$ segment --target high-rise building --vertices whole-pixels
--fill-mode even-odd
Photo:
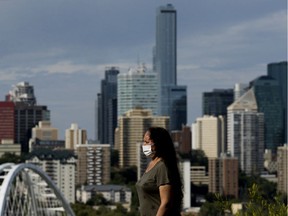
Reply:
[[[136,146],[140,144],[138,143],[143,143],[143,138],[144,134],[149,127],[153,126],[157,126],[165,128],[169,130],[169,117],[165,116],[153,116],[151,110],[137,108],[126,112],[126,114],[122,116],[119,116],[118,121],[118,126],[115,131],[115,149],[119,151],[119,167],[123,168],[137,165],[137,161],[138,161],[137,157],[139,148]]]
[[[272,77],[279,82],[279,84],[280,88],[279,88],[282,100],[284,117],[283,120],[283,124],[284,124],[283,128],[284,132],[284,142],[287,143],[287,61],[283,61],[285,62],[274,63],[270,63],[267,67],[268,75]]]
[[[219,193],[222,195],[226,196],[231,195],[235,197],[236,199],[238,196],[238,159],[234,157],[228,157],[225,155],[221,155],[221,157],[217,158],[209,158],[208,164],[209,176],[209,192],[214,193]]]
[[[97,185],[108,184],[110,181],[110,144],[92,144],[82,144],[76,145],[76,152],[78,157],[77,164],[77,178],[76,180],[77,184],[85,185]]]
[[[14,88],[10,91],[9,90],[9,95],[6,96],[6,100],[16,102],[24,102],[25,104],[32,105],[36,105],[36,98],[34,94],[34,87],[29,84],[29,82],[20,82],[16,85],[12,87]]]
[[[30,163],[40,167],[51,179],[56,185],[60,190],[69,203],[75,203],[75,189],[76,183],[75,185],[76,163],[77,159],[73,151],[67,150],[56,150],[52,151],[47,149],[44,152],[43,148],[41,151],[35,151],[31,152],[26,160],[26,163]],[[32,181],[37,181],[37,179],[32,179]],[[36,177],[33,176],[32,178]],[[50,198],[53,199],[53,197]]]
[[[10,102],[0,101],[0,142],[1,144],[1,140],[7,139],[14,140],[15,132],[15,125],[14,114],[15,106],[13,102]]]
[[[34,94],[34,87],[27,82],[21,82],[14,86],[13,88],[6,97],[6,102],[10,101],[14,103],[14,107],[15,133],[14,139],[15,143],[20,143],[22,152],[29,152],[29,139],[31,138],[32,128],[37,125],[39,121],[50,121],[50,112],[47,108],[47,106],[41,106],[36,104],[36,98]]]
[[[227,127],[228,135],[228,152],[234,157],[238,158],[241,170],[248,175],[255,174],[259,174],[263,171],[264,165],[264,161],[263,157],[264,153],[264,118],[263,113],[258,112],[258,108],[256,100],[254,93],[252,89],[250,89],[242,96],[231,105],[227,108],[228,112],[228,123]]]
[[[37,125],[39,121],[50,121],[50,112],[47,108],[47,106],[32,105],[26,104],[22,102],[16,102],[15,105],[15,137],[14,139],[16,143],[20,143],[21,145],[21,151],[24,152],[29,152],[29,141],[32,135],[32,128],[36,126]]]
[[[280,192],[288,193],[288,148],[287,144],[282,145],[284,146],[279,146],[277,149],[277,165],[278,170],[277,174],[278,178],[277,190]]]
[[[77,124],[73,123],[69,129],[66,129],[65,134],[65,148],[68,149],[75,149],[77,144],[85,144],[87,141],[87,131],[84,129],[80,129]]]
[[[233,103],[234,98],[234,94],[233,89],[215,89],[211,92],[204,92],[202,98],[202,111],[203,115],[210,115],[217,116],[221,115],[223,116],[227,116],[227,107]]]
[[[222,152],[225,152],[226,147],[225,146],[225,136],[226,138],[225,129],[226,127],[225,120],[222,115],[217,117],[213,116],[206,116],[205,114],[205,116],[197,118],[195,123],[192,124],[195,125],[191,127],[193,128],[192,134],[193,138],[192,139],[194,143],[193,142],[193,147],[196,149],[200,149],[204,151],[206,156],[209,158],[210,157],[219,157]]]
[[[162,6],[157,9],[156,22],[156,45],[153,51],[153,68],[156,72],[158,76],[159,82],[159,86],[158,115],[170,117],[170,130],[177,130],[181,129],[182,124],[187,124],[187,91],[186,86],[177,86],[177,21],[176,23],[177,14],[175,8],[170,4],[165,5],[167,6]]]
[[[131,69],[125,74],[119,74],[117,83],[118,87],[117,94],[118,94],[117,98],[118,104],[117,103],[118,111],[118,117],[124,114],[128,111],[137,107],[147,109],[152,109],[153,115],[157,115],[158,95],[158,84],[157,77],[156,73],[147,71],[146,67],[143,65],[136,68]]]
[[[96,139],[100,141],[100,143],[109,143],[112,147],[114,143],[114,132],[117,125],[117,77],[119,73],[119,68],[115,67],[107,67],[105,70],[105,78],[101,82],[101,92],[97,96],[97,134],[98,135]]]
[[[283,108],[282,97],[280,93],[280,86],[278,81],[269,76],[261,76],[250,82],[250,86],[253,90],[256,98],[258,110],[259,112],[264,113],[264,128],[265,126],[264,132],[265,138],[264,136],[265,149],[270,149],[276,154],[277,147],[284,145],[284,139],[283,132],[284,134],[283,125],[283,119],[284,117],[283,112]]]

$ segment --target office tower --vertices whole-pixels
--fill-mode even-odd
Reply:
[[[262,112],[258,112],[258,108],[256,100],[254,93],[252,89],[247,92],[231,105],[227,108],[228,112],[228,136],[228,152],[233,156],[238,158],[240,165],[241,170],[248,175],[255,174],[259,174],[263,171],[264,161],[263,157],[264,153],[264,117]]]
[[[140,65],[136,68],[131,69],[125,74],[119,74],[117,83],[118,87],[117,93],[117,97],[118,105],[117,103],[118,111],[118,116],[122,116],[126,112],[137,107],[147,109],[151,109],[153,114],[153,115],[157,115],[158,93],[158,84],[157,77],[156,73],[148,72],[144,65]]]
[[[261,76],[250,82],[250,86],[253,90],[257,101],[258,111],[264,114],[264,128],[265,126],[264,132],[265,138],[264,136],[265,149],[271,149],[275,155],[278,146],[284,145],[283,126],[283,109],[282,98],[280,94],[280,87],[278,81],[269,76]]]
[[[181,129],[182,124],[187,124],[187,93],[186,86],[177,86],[177,24],[176,20],[177,14],[175,8],[170,4],[165,5],[167,6],[162,6],[157,9],[156,22],[156,43],[155,48],[153,51],[153,68],[156,72],[158,76],[159,82],[158,88],[159,86],[158,114],[162,116],[170,116],[170,126],[171,130]]]
[[[207,115],[220,116],[218,115],[226,116],[227,114],[227,107],[233,103],[234,98],[234,94],[233,89],[215,89],[211,92],[204,92],[202,98],[202,111],[203,115]]]
[[[114,143],[114,132],[117,125],[117,76],[119,73],[119,68],[115,67],[106,67],[105,72],[105,78],[101,82],[101,92],[97,96],[97,133],[98,135],[96,140],[98,140],[102,143],[109,143],[112,147]]]
[[[191,150],[191,128],[188,126],[186,126],[182,125],[182,130],[172,131],[171,132],[171,137],[173,141],[177,151],[178,152],[182,154],[190,154]]]
[[[280,88],[279,88],[282,99],[284,117],[283,120],[284,127],[283,125],[284,135],[284,143],[287,143],[287,61],[284,62],[274,63],[272,63],[268,64],[267,68],[268,74],[268,76],[270,76],[279,82]]]
[[[38,125],[32,128],[32,133],[31,137],[29,141],[29,150],[30,152],[38,148],[50,148],[52,149],[57,147],[58,148],[64,148],[65,146],[63,142],[59,140],[58,139],[58,129],[51,126],[51,122],[49,121],[39,121]]]
[[[205,115],[205,116],[197,118],[195,123],[194,123],[192,127],[193,129],[192,134],[193,145],[194,148],[203,150],[205,154],[208,158],[211,157],[219,157],[222,152],[225,152],[225,136],[226,138],[225,129],[226,125],[225,124],[225,120],[222,115],[217,117],[213,116],[209,116]]]
[[[235,101],[241,97],[248,89],[249,88],[249,84],[237,83],[234,86],[234,101]]]
[[[115,131],[115,149],[119,151],[119,167],[124,168],[137,165],[137,152],[139,143],[143,143],[143,138],[144,134],[149,127],[153,126],[157,126],[165,128],[169,130],[169,117],[165,116],[153,116],[151,110],[141,109],[142,108],[138,108],[127,111],[125,115],[119,116],[118,121],[118,126]]]
[[[28,84],[30,83],[27,82],[20,82],[15,86],[12,87],[14,88],[10,91],[8,96],[6,96],[6,100],[16,102],[24,102],[25,104],[32,105],[36,105],[36,98],[34,94],[34,87]]]
[[[224,154],[220,156],[222,157],[216,158],[209,158],[208,166],[209,174],[209,192],[214,193],[219,193],[222,195],[226,196],[231,195],[235,197],[236,199],[238,196],[238,159],[234,157],[228,157]]]
[[[191,166],[190,169],[191,182],[195,185],[200,185],[198,186],[205,185],[209,185],[209,177],[207,172],[206,169],[209,169],[204,166]]]
[[[33,164],[40,167],[51,179],[56,185],[60,190],[69,203],[75,203],[75,189],[76,183],[75,185],[76,163],[77,159],[73,151],[65,150],[55,150],[53,151],[49,150],[41,151],[35,151],[31,152],[25,162]],[[32,179],[33,182],[37,181],[37,179]]]
[[[37,125],[39,121],[50,121],[50,112],[47,108],[47,106],[45,106],[31,105],[20,102],[16,102],[15,105],[15,137],[14,139],[16,143],[20,143],[21,145],[21,151],[26,153],[29,152],[29,141],[31,137],[32,129],[35,125]]]
[[[14,86],[13,88],[6,97],[6,101],[14,102],[14,106],[15,134],[14,139],[15,143],[21,143],[21,152],[29,152],[29,140],[31,137],[31,130],[34,126],[38,124],[39,121],[50,121],[50,112],[47,108],[47,106],[41,106],[36,104],[36,98],[34,94],[34,88],[27,82],[21,82]]]
[[[65,134],[65,148],[68,149],[75,149],[77,144],[85,144],[87,141],[87,131],[84,129],[80,129],[77,124],[73,123],[69,129],[66,129]]]
[[[13,102],[10,102],[0,101],[0,142],[1,144],[1,140],[7,139],[14,140],[15,133],[15,129],[14,112],[15,106]]]
[[[110,144],[80,144],[76,146],[76,153],[78,157],[77,164],[77,181],[76,179],[77,184],[97,185],[106,184],[110,182]]]
[[[284,146],[279,146],[277,149],[277,164],[278,170],[277,174],[278,178],[277,190],[280,192],[282,192],[288,194],[288,155],[288,148],[287,144],[282,145]]]

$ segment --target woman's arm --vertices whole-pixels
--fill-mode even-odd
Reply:
[[[161,201],[160,206],[157,212],[157,215],[155,216],[162,216],[167,215],[167,213],[169,210],[169,206],[171,203],[171,198],[172,186],[168,184],[164,185],[162,185],[159,187],[160,197]]]

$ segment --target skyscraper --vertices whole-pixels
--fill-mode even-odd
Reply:
[[[119,73],[119,68],[115,67],[107,67],[105,70],[105,78],[101,82],[101,93],[97,95],[97,131],[97,135],[98,133],[97,139],[102,143],[110,144],[112,147],[114,143],[114,131],[117,125],[117,76]]]
[[[146,109],[151,109],[153,114],[153,115],[157,115],[158,93],[157,81],[157,77],[156,73],[151,72],[147,72],[145,65],[140,66],[140,65],[136,68],[131,69],[125,74],[118,74],[118,80],[117,84],[118,88],[117,92],[118,96],[117,98],[118,104],[117,103],[118,111],[118,117],[124,114],[128,111],[135,108],[139,107]]]
[[[156,45],[153,51],[153,68],[156,72],[158,76],[159,82],[158,89],[159,87],[158,115],[170,117],[170,129],[173,130],[181,129],[182,124],[187,124],[187,93],[186,86],[177,86],[177,21],[176,23],[177,14],[175,8],[170,4],[165,5],[167,6],[162,6],[157,9],[156,22]],[[176,116],[178,118],[172,118]]]
[[[258,109],[259,112],[264,113],[264,133],[265,135],[264,140],[266,149],[271,149],[275,154],[278,146],[282,146],[284,144],[283,127],[283,109],[282,98],[280,92],[280,86],[278,81],[269,76],[261,76],[250,82],[250,87],[253,89],[257,103]]]
[[[234,94],[233,89],[215,89],[211,92],[204,92],[202,98],[202,111],[203,115],[207,115],[220,116],[218,115],[226,116],[227,114],[227,107],[233,103],[234,98]]]
[[[21,152],[29,152],[29,139],[31,138],[32,128],[37,125],[39,121],[50,121],[50,112],[47,108],[47,106],[43,106],[37,105],[36,100],[34,93],[34,87],[27,82],[21,82],[14,86],[13,88],[6,97],[6,101],[10,101],[14,103],[15,107],[14,106],[15,134],[14,139],[15,143],[21,143]]]
[[[242,96],[231,105],[227,108],[228,112],[228,126],[227,124],[228,132],[228,152],[234,157],[238,158],[241,170],[249,175],[254,174],[260,174],[264,167],[264,161],[263,157],[264,153],[264,118],[263,113],[259,112],[258,113],[258,109],[256,99],[252,88]]]
[[[284,117],[283,120],[284,120],[283,124],[284,124],[283,128],[284,132],[284,143],[287,143],[287,61],[283,61],[285,62],[273,63],[268,64],[267,68],[268,72],[268,76],[270,76],[272,77],[279,82],[279,84],[280,88],[279,88],[282,100]]]
[[[118,121],[118,126],[115,132],[115,149],[119,151],[119,166],[122,168],[126,168],[132,166],[137,166],[137,158],[139,147],[143,141],[143,136],[145,132],[149,127],[153,126],[157,126],[165,128],[169,131],[169,117],[165,116],[153,116],[151,110],[137,108],[126,112],[126,114],[122,116],[119,116]]]

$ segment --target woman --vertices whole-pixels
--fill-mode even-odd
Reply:
[[[141,178],[136,184],[137,191],[140,205],[140,212],[141,216],[160,216],[164,215],[179,216],[180,214],[183,195],[182,190],[182,184],[178,168],[176,153],[170,135],[166,129],[159,127],[150,127],[144,135],[144,142],[142,146],[144,154],[152,159],[150,163],[149,163],[145,172]]]

